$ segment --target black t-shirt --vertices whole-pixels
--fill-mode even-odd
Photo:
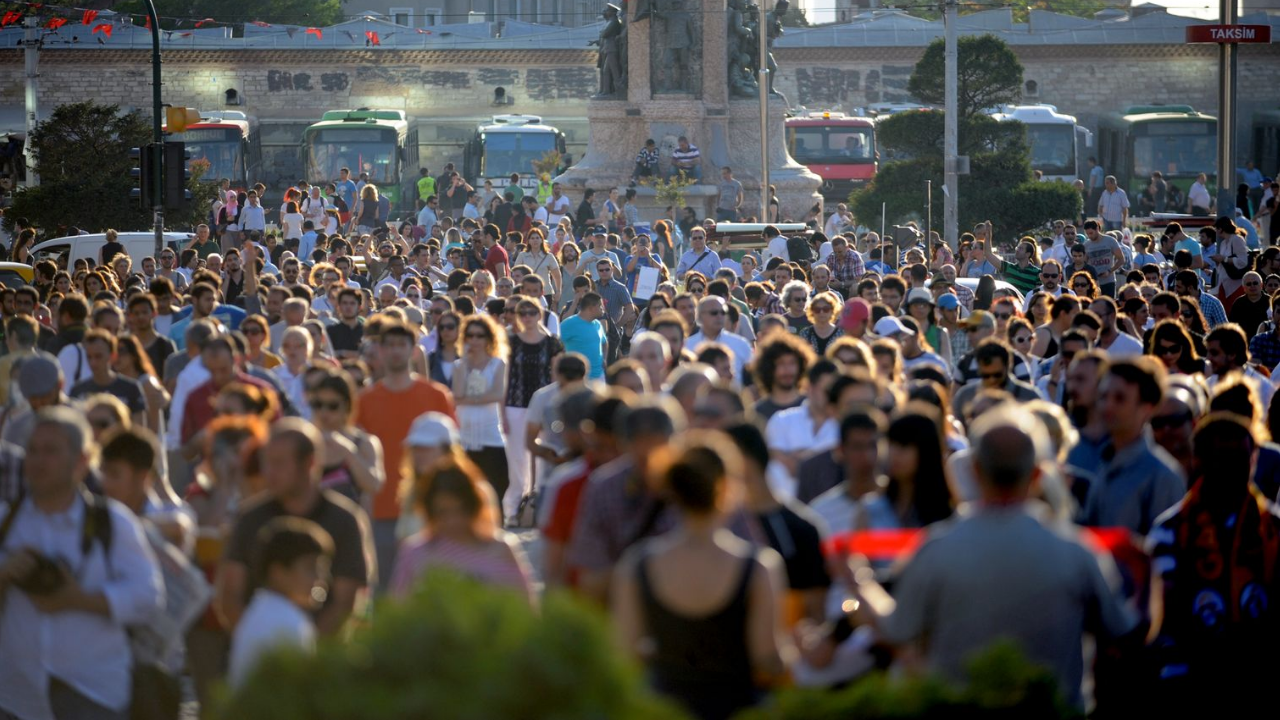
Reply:
[[[363,335],[364,328],[362,323],[357,323],[354,327],[348,327],[343,321],[330,325],[327,329],[334,352],[347,351],[359,351]]]
[[[120,242],[106,242],[102,248],[102,256],[103,264],[107,266],[111,265],[113,258],[117,255],[125,254],[125,248]]]
[[[142,413],[145,409],[145,403],[141,391],[136,382],[122,377],[118,376],[111,382],[104,386],[96,384],[92,378],[87,379],[73,386],[70,393],[71,397],[78,399],[84,399],[92,395],[102,393],[112,395],[120,399],[128,409],[130,413]]]
[[[797,334],[803,329],[812,325],[812,323],[807,316],[802,315],[798,317],[794,317],[788,314],[784,316],[788,324],[792,334]]]
[[[163,373],[166,361],[176,350],[175,344],[168,338],[157,334],[152,343],[146,348],[146,352],[150,360],[153,367],[157,373]]]
[[[373,564],[372,540],[364,510],[347,498],[327,490],[321,490],[318,502],[304,518],[314,522],[329,533],[333,541],[334,554],[331,565],[332,577],[355,580],[361,587],[367,586],[377,572]],[[288,515],[277,499],[267,497],[247,507],[235,523],[226,550],[225,560],[242,564],[251,571],[244,599],[247,603],[256,588],[252,581],[252,562],[261,529],[271,520]]]
[[[755,404],[755,412],[762,422],[766,422],[775,414],[780,411],[792,408],[797,407],[804,402],[804,397],[800,396],[793,402],[785,404],[780,404],[776,403],[770,398],[766,396]]]
[[[784,559],[790,590],[805,590],[830,587],[831,581],[825,567],[821,544],[821,535],[818,529],[819,522],[808,508],[789,503],[756,516],[757,521],[768,538],[769,546],[780,553]]]
[[[588,228],[592,225],[595,218],[595,213],[590,202],[583,200],[578,207],[576,213],[576,230],[581,234],[585,234]]]

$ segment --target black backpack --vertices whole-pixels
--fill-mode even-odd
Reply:
[[[800,263],[810,263],[813,259],[812,249],[805,237],[796,235],[788,238],[787,243],[787,249],[790,261]]]
[[[80,545],[82,555],[87,555],[95,541],[101,545],[109,569],[110,565],[110,553],[112,542],[112,520],[107,500],[103,497],[83,489],[81,493],[86,506],[82,521]],[[9,507],[9,512],[0,524],[0,548],[4,545],[12,529],[18,511],[26,496],[24,487]]]

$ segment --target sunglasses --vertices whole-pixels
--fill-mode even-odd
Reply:
[[[265,335],[264,331],[258,328],[254,327],[247,328],[243,328],[244,335]]]
[[[701,286],[694,286],[689,288],[690,293],[701,293],[705,292],[705,287]]]
[[[1171,346],[1167,345],[1160,345],[1157,349],[1157,354],[1164,356],[1169,356],[1179,354],[1181,351],[1181,347],[1176,345]]]
[[[812,311],[816,314],[824,314],[831,313],[833,310],[833,308],[829,306],[817,305],[811,307]]]
[[[1041,276],[1046,279],[1056,279],[1060,277],[1059,274],[1055,273],[1049,274],[1051,273],[1042,273]]]
[[[542,314],[535,310],[525,310],[518,313],[520,317],[537,317]]]
[[[997,320],[1008,320],[1013,317],[1012,313],[991,313]]]
[[[1006,376],[1006,372],[996,372],[992,373],[980,373],[979,375],[980,379],[985,380],[1003,380]]]
[[[472,333],[468,332],[465,336],[467,340],[468,339],[475,339],[488,340],[490,336],[486,333]]]
[[[314,411],[325,411],[336,412],[343,409],[343,404],[339,401],[327,401],[313,400],[309,402],[310,408]]]
[[[444,330],[453,331],[457,329],[457,324],[453,323],[442,323],[437,326],[439,330]]]

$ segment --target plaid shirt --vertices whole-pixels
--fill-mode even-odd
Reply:
[[[1265,332],[1260,332],[1253,337],[1249,345],[1249,349],[1251,360],[1270,369],[1280,365],[1280,334],[1275,333],[1275,323],[1268,323],[1269,327]]]
[[[781,315],[785,314],[785,309],[779,295],[771,292],[766,295],[760,316],[771,314],[777,314]]]
[[[1220,325],[1226,324],[1228,320],[1224,307],[1220,300],[1212,294],[1206,292],[1202,292],[1199,298],[1199,302],[1201,311],[1210,330]]]
[[[659,160],[659,154],[657,150],[641,149],[636,157],[635,162],[639,165],[646,167],[656,167]]]
[[[849,249],[842,260],[833,252],[827,257],[825,263],[831,271],[833,283],[842,286],[851,286],[859,280],[866,272],[864,261],[859,253]]]

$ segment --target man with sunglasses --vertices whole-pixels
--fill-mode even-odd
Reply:
[[[726,330],[728,308],[723,298],[715,295],[708,295],[699,301],[697,307],[698,332],[686,339],[684,348],[695,353],[697,348],[704,343],[719,343],[728,348],[732,356],[734,383],[740,384],[746,364],[751,360],[753,351],[749,342],[741,336]]]
[[[721,261],[717,253],[707,245],[707,237],[705,228],[695,227],[690,232],[691,249],[683,254],[677,265],[676,272],[676,279],[682,282],[690,271],[698,271],[705,277],[713,277],[715,273],[721,266]]]
[[[1269,320],[1272,307],[1271,299],[1263,290],[1262,275],[1250,270],[1242,278],[1243,295],[1239,296],[1231,306],[1228,317],[1230,321],[1241,326],[1249,340],[1253,339],[1261,327]]]
[[[1002,390],[1009,393],[1016,401],[1023,402],[1044,398],[1037,388],[1015,377],[1013,373],[1013,361],[1016,355],[1006,344],[993,337],[988,337],[977,344],[972,355],[976,363],[978,382],[969,382],[957,391],[952,401],[952,411],[957,416],[962,416],[964,410],[981,389]]]
[[[157,274],[171,282],[176,292],[180,293],[184,291],[189,283],[185,275],[177,269],[177,256],[174,250],[170,248],[165,248],[161,253],[159,257],[160,261],[160,268]]]

